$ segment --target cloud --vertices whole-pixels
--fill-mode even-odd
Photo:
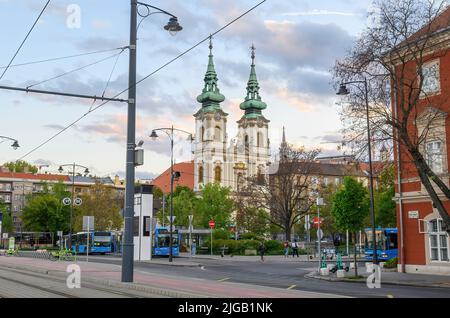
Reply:
[[[331,16],[329,15],[336,16],[353,16],[357,15],[356,13],[335,11],[323,10],[313,9],[315,10],[307,11],[302,11],[296,12],[284,13],[281,15],[286,16]]]

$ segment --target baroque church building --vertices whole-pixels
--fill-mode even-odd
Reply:
[[[243,115],[237,122],[238,133],[235,138],[228,140],[227,128],[228,114],[222,110],[221,104],[225,99],[218,86],[218,78],[215,69],[212,51],[213,47],[211,40],[209,47],[210,51],[208,65],[204,80],[205,84],[202,93],[197,97],[197,101],[201,104],[201,108],[194,114],[195,122],[194,179],[194,190],[199,191],[201,187],[209,183],[216,182],[235,191],[250,177],[255,177],[265,173],[270,159],[270,144],[268,135],[269,121],[263,116],[262,111],[268,107],[262,100],[259,94],[259,86],[256,74],[255,59],[255,49],[252,45],[250,74],[247,86],[247,93],[245,99],[240,105]]]

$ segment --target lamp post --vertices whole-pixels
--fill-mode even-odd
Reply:
[[[12,145],[11,146],[14,150],[18,150],[16,149],[20,147],[20,146],[18,142],[19,141],[15,139],[10,137],[4,136],[0,136],[0,140],[8,140],[13,141]]]
[[[373,264],[377,264],[378,262],[376,240],[376,235],[375,228],[376,230],[375,219],[374,197],[373,182],[373,175],[372,154],[371,137],[369,115],[369,110],[368,87],[368,83],[366,78],[363,80],[357,81],[353,81],[341,83],[339,90],[337,95],[349,95],[350,93],[346,86],[350,84],[364,84],[365,103],[366,109],[366,113],[368,145],[369,171],[369,184],[370,200],[371,208],[372,230],[372,234],[373,256],[372,258]]]
[[[182,30],[182,27],[178,24],[177,17],[159,8],[134,0],[130,0],[131,7],[130,14],[130,43],[129,48],[130,52],[129,57],[129,78],[127,128],[126,172],[124,220],[124,232],[122,262],[122,274],[121,278],[122,282],[133,282],[133,263],[134,259],[133,228],[134,206],[135,159],[136,107],[136,78],[137,68],[136,64],[137,56],[136,52],[137,38],[137,27],[138,5],[147,8],[147,15],[138,14],[144,19],[150,15],[150,9],[154,9],[156,13],[162,13],[171,16],[170,20],[164,28],[172,34]]]
[[[87,167],[73,163],[71,164],[65,164],[60,166],[58,170],[62,174],[64,170],[63,167],[72,167],[72,176],[71,207],[70,214],[69,235],[68,245],[69,249],[71,249],[72,233],[72,229],[74,201],[74,192],[75,174],[75,170],[76,168],[80,168],[85,169],[83,174],[87,175],[89,174],[89,170]]]
[[[154,140],[158,139],[157,131],[161,131],[165,133],[169,138],[171,142],[171,171],[170,176],[171,174],[170,185],[170,231],[169,254],[169,262],[173,262],[172,239],[173,217],[173,186],[174,180],[181,176],[180,172],[177,171],[173,172],[173,161],[174,135],[174,131],[182,133],[188,134],[188,139],[192,143],[194,139],[193,134],[183,130],[174,128],[172,125],[170,128],[160,128],[152,130],[150,137]]]

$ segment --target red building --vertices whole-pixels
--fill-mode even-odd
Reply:
[[[450,78],[450,8],[441,14],[433,21],[404,42],[414,43],[419,49],[426,36],[427,40],[420,62],[412,57],[401,63],[395,63],[395,73],[403,72],[402,77],[413,83],[419,79],[418,70],[422,69],[423,79],[421,91],[417,93],[418,100],[417,107],[411,113],[408,119],[408,136],[417,141],[421,153],[432,171],[448,186],[450,180],[449,173],[450,143]],[[438,212],[433,206],[429,195],[422,183],[415,165],[404,144],[400,142],[395,144],[397,220],[399,231],[399,270],[413,273],[450,274],[449,249],[449,236],[442,228],[442,220]],[[401,86],[397,84],[397,93],[393,93],[393,114],[404,114],[401,110]],[[450,211],[450,202],[436,186],[435,188],[447,211]],[[409,97],[403,97],[403,101],[414,97]],[[409,92],[405,88],[404,95]]]
[[[180,179],[174,181],[174,192],[177,186],[185,186],[191,188],[189,189],[194,189],[194,165],[193,161],[188,161],[190,162],[186,162],[174,164],[173,171],[177,171],[181,173]],[[151,184],[156,186],[162,190],[164,194],[170,193],[170,168],[169,168],[159,176],[152,181]]]

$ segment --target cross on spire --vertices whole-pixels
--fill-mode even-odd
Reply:
[[[212,35],[210,35],[209,40],[210,38],[209,43],[210,55],[212,55],[213,44],[212,43]]]
[[[254,61],[255,63],[255,52],[256,48],[255,48],[254,44],[252,44],[251,49],[252,67],[253,66],[255,65]]]

